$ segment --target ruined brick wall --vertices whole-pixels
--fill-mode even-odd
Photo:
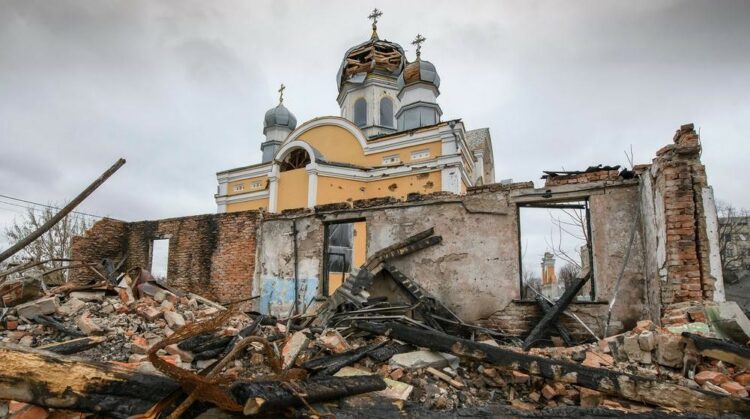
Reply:
[[[537,302],[514,301],[501,311],[480,322],[484,326],[501,330],[510,335],[524,338],[542,318],[543,314]],[[579,317],[598,336],[602,336],[608,308],[606,303],[584,303],[572,303],[568,309]],[[582,325],[572,318],[562,315],[559,322],[569,331],[574,339],[580,341],[593,339],[591,335]],[[622,323],[615,321],[610,324],[609,334],[616,334],[623,331]],[[556,331],[551,333],[556,336]]]
[[[74,254],[99,259],[128,253],[125,269],[139,267],[151,269],[151,252],[153,239],[169,238],[167,284],[179,289],[196,293],[219,302],[225,303],[251,297],[256,245],[255,241],[259,214],[256,210],[224,214],[214,214],[120,224],[118,229],[107,223],[98,222],[83,238],[78,238]]]
[[[71,245],[71,258],[75,260],[80,260],[88,262],[99,262],[105,258],[119,259],[124,254],[124,250],[126,246],[126,239],[128,227],[128,223],[107,218],[104,218],[96,223],[82,236],[73,237]],[[88,269],[72,269],[68,280],[83,283],[100,279]]]
[[[554,186],[602,181],[612,181],[620,179],[620,175],[618,170],[597,170],[599,171],[594,171],[576,174],[557,176],[548,176],[545,181],[545,186]]]
[[[700,160],[701,149],[700,140],[691,123],[680,127],[674,137],[674,143],[666,146],[657,152],[651,172],[655,179],[655,187],[662,197],[665,218],[666,240],[666,284],[662,284],[661,295],[663,305],[691,300],[712,299],[715,287],[716,278],[712,277],[710,270],[708,235],[706,228],[706,213],[703,200],[703,189],[708,186],[705,169]]]

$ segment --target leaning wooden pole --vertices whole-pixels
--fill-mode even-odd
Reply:
[[[0,262],[2,262],[30,244],[46,232],[60,221],[72,211],[85,199],[92,193],[122,166],[126,161],[121,158],[90,185],[63,208],[50,219],[36,230],[0,254]]]
[[[0,344],[0,400],[14,400],[34,404],[47,408],[55,408],[92,413],[107,417],[124,418],[143,412],[179,387],[178,383],[167,377],[139,372],[132,369],[106,363],[88,362],[79,358],[64,356],[45,351],[8,344]]]
[[[501,367],[510,368],[564,383],[574,384],[626,399],[685,411],[706,413],[729,412],[740,414],[750,414],[750,398],[743,398],[719,394],[613,370],[589,367],[575,363],[556,360],[454,337],[443,333],[426,330],[393,322],[384,323],[364,322],[356,322],[355,327],[368,332],[387,336],[414,345],[494,364]]]

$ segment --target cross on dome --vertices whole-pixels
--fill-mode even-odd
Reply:
[[[374,8],[370,15],[367,18],[373,21],[372,26],[373,33],[372,34],[372,38],[378,38],[377,31],[377,26],[378,18],[382,16],[384,14],[379,9],[375,8]]]
[[[286,86],[282,83],[279,88],[278,91],[280,95],[279,98],[279,102],[280,104],[283,103],[283,97],[284,91],[286,88]]]
[[[425,42],[426,40],[427,39],[420,34],[417,34],[416,38],[412,42],[411,44],[416,46],[416,56],[418,60],[419,60],[421,53],[421,44]]]

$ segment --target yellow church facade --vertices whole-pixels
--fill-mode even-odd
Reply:
[[[296,118],[283,104],[283,84],[279,104],[265,114],[263,134],[267,137],[261,145],[263,162],[217,173],[218,191],[215,196],[218,213],[260,209],[275,213],[290,209],[379,197],[393,197],[404,200],[411,194],[427,194],[435,192],[465,193],[468,186],[494,182],[494,166],[491,141],[488,128],[468,132],[460,119],[441,121],[442,110],[437,103],[440,81],[434,66],[420,57],[420,48],[424,38],[418,37],[416,61],[408,62],[399,44],[379,39],[374,22],[370,40],[349,49],[346,53],[337,76],[341,116],[327,116],[315,118],[297,126]]]

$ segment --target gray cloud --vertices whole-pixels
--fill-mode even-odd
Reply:
[[[86,211],[131,220],[213,212],[216,171],[259,162],[263,112],[276,103],[276,86],[283,81],[288,87],[285,102],[301,121],[317,116],[338,113],[334,77],[346,48],[369,37],[367,14],[373,5],[356,2],[242,1],[197,2],[147,1],[0,1],[0,166],[0,193],[42,202],[68,200],[121,155],[129,163],[81,207]],[[440,101],[447,118],[462,117],[469,128],[491,127],[498,179],[537,180],[543,169],[575,169],[598,163],[625,164],[624,151],[632,145],[637,162],[647,162],[681,123],[695,122],[703,135],[705,163],[717,197],[750,208],[743,171],[747,160],[750,83],[750,2],[655,1],[649,2],[581,1],[555,2],[519,1],[490,2],[380,1],[376,5],[385,12],[378,29],[381,36],[401,43],[413,59],[410,41],[418,31],[428,37],[423,56],[436,65],[443,81]],[[6,223],[15,213],[0,205],[0,224]]]

